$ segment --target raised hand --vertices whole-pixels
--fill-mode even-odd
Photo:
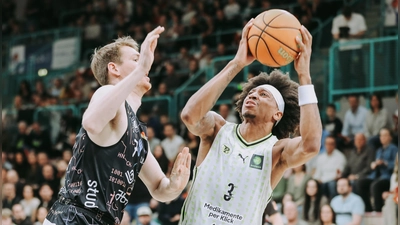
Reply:
[[[151,66],[154,60],[154,52],[157,45],[157,41],[160,36],[160,34],[164,31],[164,27],[159,26],[149,33],[147,35],[141,46],[140,51],[140,55],[138,63],[140,65],[146,70],[146,72],[150,71]]]
[[[176,159],[170,175],[170,188],[173,190],[183,190],[186,186],[188,182],[190,175],[191,156],[187,147],[184,147],[182,151],[178,155]]]
[[[255,59],[249,50],[247,40],[248,33],[250,29],[253,24],[253,19],[254,21],[253,17],[252,19],[248,21],[248,22],[243,29],[242,32],[241,40],[240,41],[238,50],[234,59],[234,61],[238,63],[241,67],[244,67],[252,63]]]
[[[300,52],[297,57],[294,61],[294,66],[299,76],[305,75],[308,76],[310,75],[310,63],[312,48],[311,49],[312,43],[312,36],[308,30],[303,26],[302,25],[300,29],[302,36],[302,38],[298,37],[296,37],[296,41],[300,48]]]

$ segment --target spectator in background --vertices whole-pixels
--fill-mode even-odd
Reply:
[[[183,138],[180,136],[176,134],[176,129],[173,123],[166,123],[164,126],[164,133],[165,137],[161,142],[161,146],[163,147],[165,155],[166,155],[170,162],[174,161],[178,153],[182,149],[184,142]]]
[[[55,198],[57,197],[57,193],[60,188],[60,180],[56,175],[56,170],[52,164],[47,164],[42,167],[42,175],[40,179],[39,180],[39,185],[46,183],[50,186],[53,191],[53,197]]]
[[[398,0],[385,0],[385,15],[384,24],[385,28],[388,28],[397,27],[398,21]]]
[[[159,164],[162,171],[166,174],[170,173],[169,172],[169,168],[170,162],[168,158],[166,157],[165,152],[162,146],[161,145],[157,145],[154,149],[154,153],[153,151],[154,156]]]
[[[397,216],[397,211],[396,207],[398,203],[398,154],[397,152],[395,167],[391,176],[390,183],[390,187],[389,191],[383,192],[382,195],[382,199],[385,200],[384,206],[382,208],[382,213],[385,225],[394,225],[396,224],[398,215]]]
[[[26,181],[20,178],[17,173],[16,170],[12,169],[7,171],[7,182],[11,183],[15,185],[16,195],[20,198],[22,198],[23,187],[24,187]]]
[[[152,212],[150,208],[146,206],[141,206],[143,207],[138,208],[137,212],[138,218],[138,225],[157,225],[159,224],[153,221],[152,220]]]
[[[303,208],[303,219],[311,225],[318,224],[318,220],[321,206],[329,203],[329,201],[327,197],[323,195],[321,186],[320,182],[314,179],[310,179],[307,183],[304,191],[305,193],[305,198]]]
[[[13,166],[17,172],[19,177],[26,180],[28,172],[29,172],[29,164],[27,160],[27,158],[24,152],[20,151],[16,151],[18,152],[15,152]]]
[[[351,45],[339,46],[339,58],[340,72],[335,75],[335,81],[346,79],[346,82],[335,82],[335,84],[345,84],[341,87],[335,86],[339,88],[343,88],[365,87],[366,81],[364,74],[362,44],[355,44]],[[344,43],[361,39],[364,35],[367,29],[366,23],[362,14],[354,13],[351,7],[346,5],[342,8],[342,13],[338,15],[333,19],[331,32],[333,36],[334,40]]]
[[[200,142],[200,138],[199,137],[194,135],[193,133],[188,130],[186,130],[186,136],[185,141],[186,139],[186,145],[189,149],[189,150],[192,155],[192,161],[194,161],[194,163],[196,159],[198,154]]]
[[[13,223],[12,218],[12,211],[8,208],[2,208],[2,223],[0,224],[5,225],[15,225],[17,224]]]
[[[340,148],[342,147],[342,143],[343,141],[341,137],[341,133],[343,126],[341,119],[337,117],[336,112],[336,108],[335,104],[330,103],[332,104],[328,104],[328,105],[325,112],[326,112],[326,116],[327,116],[323,124],[324,124],[324,130],[328,132],[328,135],[333,135],[336,139],[337,146]]]
[[[23,189],[23,198],[20,202],[20,203],[24,210],[26,216],[31,217],[33,220],[34,221],[36,217],[35,216],[36,211],[40,203],[40,200],[34,196],[34,190],[32,186],[30,185],[25,185]]]
[[[52,146],[48,132],[47,132],[37,121],[32,124],[31,129],[31,130],[28,135],[29,141],[30,141],[30,145],[34,150],[39,151],[45,151],[48,156],[50,157],[54,157],[54,154],[52,150]]]
[[[285,217],[286,217],[287,221],[288,222],[284,224],[286,225],[309,225],[304,220],[300,219],[300,218],[298,215],[297,207],[296,203],[292,202],[293,201],[290,201],[286,202],[283,209]]]
[[[151,152],[154,153],[154,151],[155,147],[161,143],[160,139],[158,139],[155,135],[154,128],[149,126],[147,128],[147,140],[148,140]]]
[[[21,198],[16,195],[16,189],[14,184],[12,183],[4,183],[2,186],[2,207],[5,208],[11,209],[13,205],[19,203]]]
[[[346,165],[342,173],[342,177],[346,178],[350,181],[352,185],[352,189],[354,193],[359,194],[357,185],[359,180],[365,179],[370,172],[370,163],[374,160],[375,156],[375,151],[367,145],[366,139],[363,133],[356,133],[354,140],[354,148],[350,151],[348,156]]]
[[[162,225],[178,225],[181,215],[181,210],[183,206],[184,202],[184,198],[183,198],[182,194],[175,199],[171,201],[163,202],[159,203],[157,210],[158,214],[158,218]]]
[[[336,225],[336,215],[334,211],[330,205],[328,204],[326,204],[322,206],[320,210],[320,225]]]
[[[227,121],[233,123],[238,123],[238,121],[236,117],[232,111],[232,105],[230,104],[220,104],[218,110],[220,115]]]
[[[12,149],[14,149],[14,151],[23,151],[27,149],[31,149],[31,142],[28,135],[28,124],[24,121],[20,121],[18,124],[18,132],[14,140],[12,145]]]
[[[44,207],[50,210],[50,208],[54,203],[56,199],[53,196],[54,191],[52,189],[49,184],[44,183],[44,184],[41,185],[39,189],[39,198],[41,202],[39,206],[40,207]]]
[[[300,215],[302,211],[303,210],[301,210],[304,203],[305,195],[305,191],[306,185],[308,180],[312,177],[306,173],[306,165],[304,164],[297,167],[293,168],[293,172],[289,178],[288,180],[287,187],[286,191],[292,195],[293,196],[293,200],[296,204],[298,207]]]
[[[43,225],[45,219],[48,213],[48,209],[44,207],[39,207],[36,211],[36,222],[32,225]]]
[[[330,204],[336,214],[336,225],[346,225],[350,224],[355,225],[362,225],[362,218],[364,214],[365,208],[364,204],[361,198],[357,194],[352,193],[351,182],[346,178],[340,178],[337,183],[337,192],[340,194],[332,199]]]
[[[396,156],[398,149],[392,142],[392,138],[389,129],[383,128],[380,132],[380,140],[383,146],[379,148],[376,153],[375,160],[370,164],[371,172],[366,179],[359,180],[358,186],[360,195],[364,201],[366,208],[366,212],[374,211],[381,212],[383,204],[382,193],[389,190],[390,186],[390,181],[391,175],[394,169],[395,162]],[[370,200],[371,194],[374,201],[374,207],[372,207]]]
[[[60,96],[62,89],[64,85],[63,84],[63,80],[60,78],[56,78],[52,81],[52,85],[50,87],[49,91],[48,91],[50,95],[50,96],[55,97],[58,99]]]
[[[373,93],[369,99],[370,105],[370,109],[367,113],[366,118],[364,125],[364,133],[368,141],[368,145],[373,147],[374,150],[377,150],[381,144],[379,138],[379,131],[383,128],[390,128],[389,121],[389,115],[387,110],[383,106],[382,98],[378,93]]]
[[[12,212],[13,222],[19,225],[33,225],[33,224],[30,217],[28,216],[26,216],[23,206],[20,204],[14,204],[12,208]]]
[[[4,151],[1,152],[2,156],[2,164],[1,162],[2,168],[3,168],[7,170],[9,170],[13,168],[13,167],[12,163],[8,160],[7,153]],[[3,178],[4,180],[4,177]]]
[[[141,207],[149,207],[150,201],[153,198],[145,185],[141,179],[139,179],[141,178],[137,179],[134,187],[132,191],[131,195],[125,208],[126,213],[128,213],[130,218],[130,222],[134,221],[138,221],[138,219],[139,215],[137,213]]]
[[[398,101],[398,94],[396,94],[396,103],[397,107],[395,111],[394,111],[392,115],[393,123],[392,132],[394,137],[393,139],[393,143],[396,145],[398,145],[398,124],[399,126],[398,119],[398,106],[399,108]]]
[[[315,173],[313,178],[321,182],[322,184],[322,190],[324,195],[331,199],[336,195],[336,179],[340,178],[341,174],[345,167],[346,163],[346,159],[343,153],[336,148],[336,139],[332,136],[328,136],[325,140],[325,144],[326,152],[319,154],[316,158]]]
[[[37,156],[35,152],[34,151],[30,151],[28,154],[27,159],[29,166],[27,170],[26,181],[27,184],[31,184],[34,185],[34,186],[35,191],[38,187],[35,186],[37,186],[39,177],[38,176],[40,168],[37,161]]]
[[[284,225],[282,216],[278,210],[278,208],[275,201],[271,200],[267,205],[266,209],[265,209],[263,217],[263,221],[262,225],[264,225],[266,221],[267,223],[267,225]]]
[[[342,135],[344,138],[345,143],[343,143],[347,146],[352,146],[353,141],[355,133],[363,133],[364,131],[364,124],[366,120],[367,113],[367,109],[359,104],[359,97],[355,95],[350,95],[347,97],[349,105],[350,108],[346,111],[343,123]]]

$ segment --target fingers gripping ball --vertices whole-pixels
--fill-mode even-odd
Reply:
[[[299,52],[299,47],[295,40],[296,36],[302,37],[300,32],[301,24],[294,15],[284,10],[276,9],[271,9],[260,14],[254,19],[253,24],[249,31],[247,38],[249,49],[253,56],[261,63],[270,67],[279,67],[284,66],[292,62],[297,56]]]

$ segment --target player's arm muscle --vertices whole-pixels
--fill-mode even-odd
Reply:
[[[199,136],[205,135],[208,132],[215,126],[215,114],[210,112],[210,111],[222,93],[235,76],[241,71],[243,67],[238,63],[234,61],[230,61],[224,69],[202,87],[189,99],[181,113],[181,118],[184,123],[193,134]]]
[[[321,143],[322,127],[320,119],[319,112],[317,104],[307,104],[300,107],[300,131],[301,137],[297,137],[289,140],[285,146],[282,152],[281,160],[287,167],[291,168],[296,167],[303,164],[312,158],[319,153]]]

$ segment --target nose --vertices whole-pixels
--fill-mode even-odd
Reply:
[[[249,94],[248,97],[249,99],[256,100],[257,98],[257,94],[254,92],[253,92]]]

